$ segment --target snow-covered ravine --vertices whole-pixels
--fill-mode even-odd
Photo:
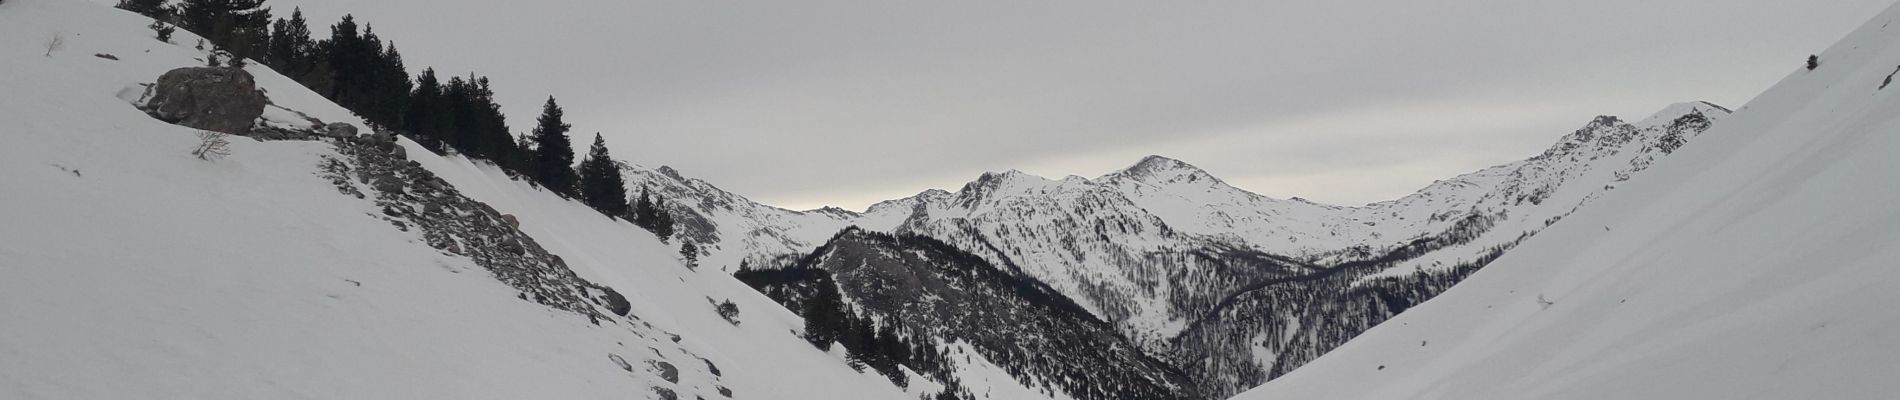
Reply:
[[[1900,167],[1900,88],[1879,89],[1900,63],[1900,6],[1884,12],[1821,55],[1818,70],[1798,70],[1705,134],[1699,143],[1655,164],[1651,171],[1528,241],[1442,296],[1402,314],[1310,364],[1237,399],[1695,399],[1890,398],[1900,390],[1900,310],[1900,269],[1893,268],[1900,251],[1900,187],[1891,182]]]
[[[629,224],[605,218],[583,206],[506,178],[490,166],[457,157],[438,157],[407,142],[409,156],[473,199],[518,217],[523,231],[587,280],[615,288],[632,302],[631,317],[600,320],[527,301],[467,258],[429,247],[418,232],[391,225],[372,201],[342,194],[318,169],[337,150],[324,141],[260,142],[233,136],[230,157],[206,162],[188,154],[199,143],[192,130],[149,118],[122,98],[172,68],[203,65],[195,37],[180,30],[171,45],[153,39],[146,18],[91,0],[6,0],[0,6],[0,135],[0,327],[0,399],[146,398],[249,399],[264,398],[652,398],[757,399],[914,398],[880,377],[853,372],[837,355],[821,352],[794,335],[801,320],[722,272],[688,269],[675,260],[674,247]],[[330,122],[362,122],[288,79],[254,65],[250,69],[274,103]],[[717,316],[706,299],[733,300],[743,311],[736,326]],[[48,54],[46,43],[57,36],[64,44]]]

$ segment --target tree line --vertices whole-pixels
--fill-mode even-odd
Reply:
[[[550,95],[530,134],[518,136],[513,134],[487,77],[472,74],[444,79],[428,67],[412,78],[394,41],[387,41],[349,14],[331,26],[328,38],[315,35],[300,9],[294,9],[289,18],[274,18],[263,0],[183,0],[172,6],[169,0],[120,0],[117,7],[155,18],[152,29],[169,41],[170,23],[201,36],[237,66],[253,59],[362,117],[376,129],[394,131],[439,154],[455,153],[492,162],[509,174],[566,197],[575,198],[606,215],[631,221],[665,239],[673,234],[673,220],[663,200],[643,191],[638,198],[630,198],[619,164],[611,158],[606,142],[598,133],[578,168],[562,106]]]

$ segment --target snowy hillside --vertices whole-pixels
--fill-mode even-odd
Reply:
[[[1900,9],[1895,6],[1820,55],[1819,69],[1795,72],[1671,158],[1655,161],[1653,169],[1518,247],[1449,292],[1382,325],[1311,364],[1239,398],[1434,399],[1686,399],[1891,398],[1900,387],[1893,371],[1900,370],[1900,316],[1890,306],[1900,302],[1900,275],[1890,261],[1900,256],[1900,191],[1887,182],[1900,165],[1900,94],[1881,87],[1900,64],[1900,48],[1894,40]]]
[[[195,38],[181,30],[170,45],[153,39],[148,19],[87,0],[6,0],[0,9],[0,118],[0,235],[0,371],[0,397],[15,399],[126,398],[740,398],[916,398],[797,339],[800,320],[722,272],[689,270],[673,259],[672,247],[636,228],[511,179],[487,164],[436,156],[404,141],[411,165],[383,153],[367,154],[358,140],[258,141],[233,136],[230,156],[213,162],[193,158],[194,130],[161,122],[132,107],[143,86],[172,68],[205,64]],[[284,77],[254,66],[250,71],[282,115],[292,110],[323,120],[361,125],[361,121]],[[386,167],[400,169],[411,181],[369,185],[355,174]],[[624,293],[632,308],[628,317],[615,317],[597,287]],[[729,323],[714,312],[710,299],[737,303],[739,324]],[[520,230],[501,223],[500,213],[519,219]],[[451,225],[475,231],[440,230]]]

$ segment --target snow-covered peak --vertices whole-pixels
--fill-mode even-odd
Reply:
[[[1158,155],[1151,155],[1144,158],[1133,166],[1102,176],[1099,181],[1131,180],[1158,186],[1163,186],[1182,183],[1201,183],[1224,186],[1226,184],[1200,168],[1182,161]]]
[[[1664,126],[1673,123],[1682,117],[1692,114],[1701,114],[1713,119],[1728,115],[1733,110],[1705,101],[1693,101],[1673,104],[1634,125],[1640,128],[1646,128]]]
[[[860,213],[837,207],[829,206],[805,211],[802,213],[811,214],[822,215],[838,219],[849,219],[861,216]]]
[[[967,184],[955,194],[955,202],[967,208],[1015,196],[1047,194],[1057,182],[1038,176],[1012,169],[1004,172],[986,172],[973,181]]]

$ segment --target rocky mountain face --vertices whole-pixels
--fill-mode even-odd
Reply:
[[[1204,395],[1219,397],[1234,394],[1292,370],[1372,326],[1439,293],[1529,236],[1558,221],[1692,140],[1730,111],[1710,103],[1679,103],[1634,124],[1608,115],[1595,119],[1535,157],[1444,180],[1397,200],[1352,207],[1270,198],[1236,188],[1185,162],[1152,156],[1128,168],[1091,179],[1073,176],[1052,180],[1016,171],[987,173],[954,192],[935,190],[877,204],[860,214],[841,210],[789,211],[761,205],[664,168],[658,171],[631,169],[635,187],[647,186],[676,200],[686,238],[706,248],[713,266],[775,268],[819,246],[835,231],[853,225],[872,231],[929,237],[968,252],[1013,275],[1046,285],[1109,325],[1138,348],[1188,373]]]
[[[1051,287],[999,268],[978,256],[932,238],[911,234],[886,234],[849,227],[799,263],[780,271],[805,271],[804,279],[748,280],[754,286],[795,309],[810,297],[794,295],[812,284],[831,285],[871,319],[903,327],[902,331],[949,343],[965,343],[987,361],[1002,366],[1025,386],[1087,399],[1197,399],[1205,397],[1184,373],[1138,348],[1108,325]],[[952,356],[950,364],[968,363]]]

